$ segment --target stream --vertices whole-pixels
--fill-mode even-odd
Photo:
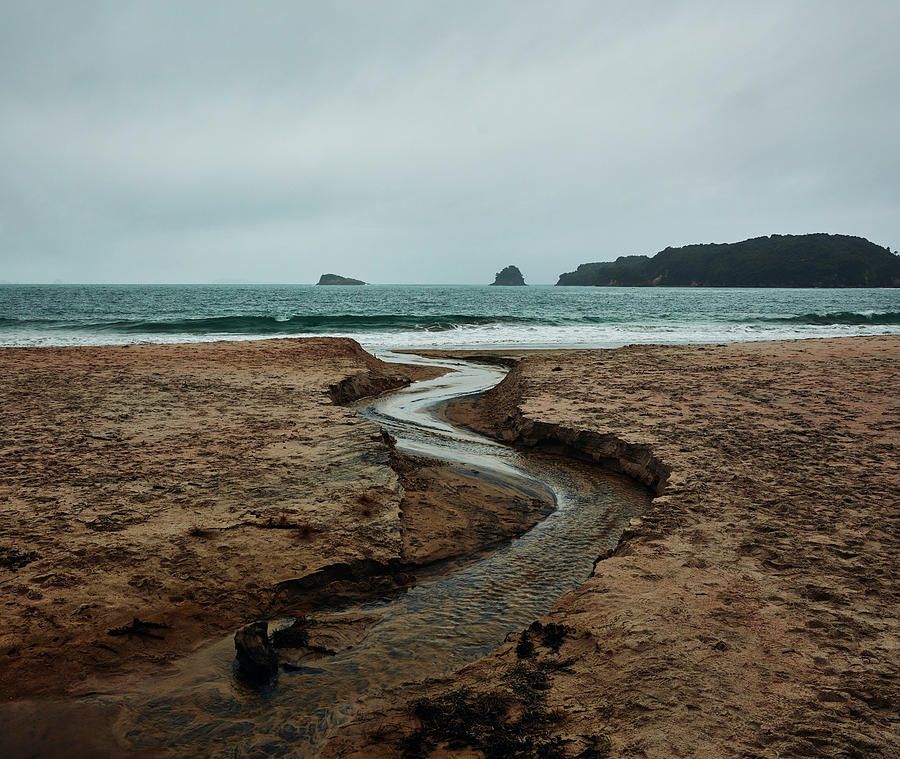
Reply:
[[[117,729],[127,748],[150,756],[315,757],[331,734],[354,715],[359,698],[407,682],[448,674],[488,654],[552,607],[560,596],[586,580],[598,555],[616,544],[629,519],[644,512],[651,498],[646,490],[629,479],[569,460],[523,451],[451,425],[436,412],[450,400],[481,392],[500,382],[506,372],[501,368],[454,360],[383,354],[383,360],[446,367],[449,373],[370,400],[359,412],[391,433],[400,452],[444,461],[474,476],[488,479],[528,494],[550,491],[557,508],[529,531],[487,555],[418,578],[420,582],[388,600],[358,604],[331,614],[366,620],[364,631],[353,645],[333,655],[318,655],[281,672],[273,687],[259,693],[236,680],[233,673],[234,647],[231,635],[201,647],[176,665],[175,670],[148,680],[138,692],[126,697]],[[270,630],[291,621],[270,620]]]

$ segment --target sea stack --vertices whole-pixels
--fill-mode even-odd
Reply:
[[[321,275],[317,285],[364,285],[367,283],[358,279],[351,278],[329,273]]]
[[[526,284],[520,270],[515,266],[511,265],[506,267],[495,275],[495,280],[491,286],[523,286]]]

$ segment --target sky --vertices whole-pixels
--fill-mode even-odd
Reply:
[[[900,246],[900,5],[896,0],[737,2],[510,0],[301,2],[202,0],[170,2],[0,0],[0,282],[314,282],[326,271],[380,283],[488,283],[505,264],[517,264],[529,283],[550,283],[579,264],[691,243],[735,241],[759,235],[822,232],[859,235],[897,251]]]

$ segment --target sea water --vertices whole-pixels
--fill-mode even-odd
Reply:
[[[612,347],[637,343],[700,343],[900,333],[900,289],[808,289],[524,287],[384,285],[348,286],[274,285],[1,285],[0,290],[0,346],[87,345],[162,342],[185,342],[297,336],[331,335],[352,337],[373,351],[396,348],[561,347]]]

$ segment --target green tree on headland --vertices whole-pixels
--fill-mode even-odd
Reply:
[[[614,261],[583,264],[575,271],[560,275],[557,285],[627,286],[786,287],[900,287],[900,257],[864,238],[844,235],[808,234],[804,235],[775,235],[726,244],[698,244],[675,248],[669,247],[652,257],[640,255],[622,256]]]

